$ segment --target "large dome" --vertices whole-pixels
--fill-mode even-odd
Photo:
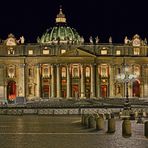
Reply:
[[[60,7],[60,11],[56,18],[56,26],[52,27],[54,28],[47,29],[45,33],[41,36],[42,37],[37,39],[38,43],[43,43],[41,44],[48,43],[46,44],[50,43],[48,44],[55,43],[70,43],[79,44],[83,42],[84,42],[84,40],[78,33],[75,29],[68,26],[67,27],[65,15],[63,13],[61,8]]]

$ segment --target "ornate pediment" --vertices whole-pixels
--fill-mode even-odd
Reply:
[[[77,49],[73,49],[66,52],[60,55],[60,56],[65,57],[97,57],[93,54],[88,52],[81,49],[75,48]]]

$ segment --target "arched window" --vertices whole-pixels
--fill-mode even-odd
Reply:
[[[50,75],[50,71],[51,73],[49,65],[45,65],[47,64],[43,65],[42,70],[42,76],[45,77],[49,77]]]
[[[78,77],[79,76],[78,73],[78,69],[79,68],[75,67],[73,69],[73,77]]]
[[[66,77],[66,67],[62,67],[62,78]]]
[[[44,76],[47,77],[48,75],[48,67],[45,67],[44,70]]]
[[[86,67],[86,74],[85,72],[86,77],[90,77],[90,67]]]
[[[108,65],[104,64],[102,64],[101,67],[101,77],[108,77],[109,73]]]

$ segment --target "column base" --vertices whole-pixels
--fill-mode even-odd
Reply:
[[[90,96],[90,99],[96,99],[96,97],[94,96]]]
[[[74,98],[72,97],[67,97],[64,99],[71,100]]]
[[[86,97],[80,97],[80,99],[86,99]]]

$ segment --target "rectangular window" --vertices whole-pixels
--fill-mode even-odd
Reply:
[[[134,55],[140,55],[140,49],[138,48],[134,48]]]
[[[28,53],[30,55],[34,54],[33,53],[33,50],[29,50]]]
[[[121,51],[120,50],[116,50],[116,55],[121,55]]]
[[[61,54],[65,53],[67,51],[63,49],[61,50]]]
[[[14,50],[11,46],[8,50],[8,54],[11,55],[15,54],[14,53]]]
[[[107,54],[107,50],[101,50],[101,55],[106,55]]]
[[[45,49],[44,51],[43,49],[43,54],[45,55],[49,54],[49,50]]]

